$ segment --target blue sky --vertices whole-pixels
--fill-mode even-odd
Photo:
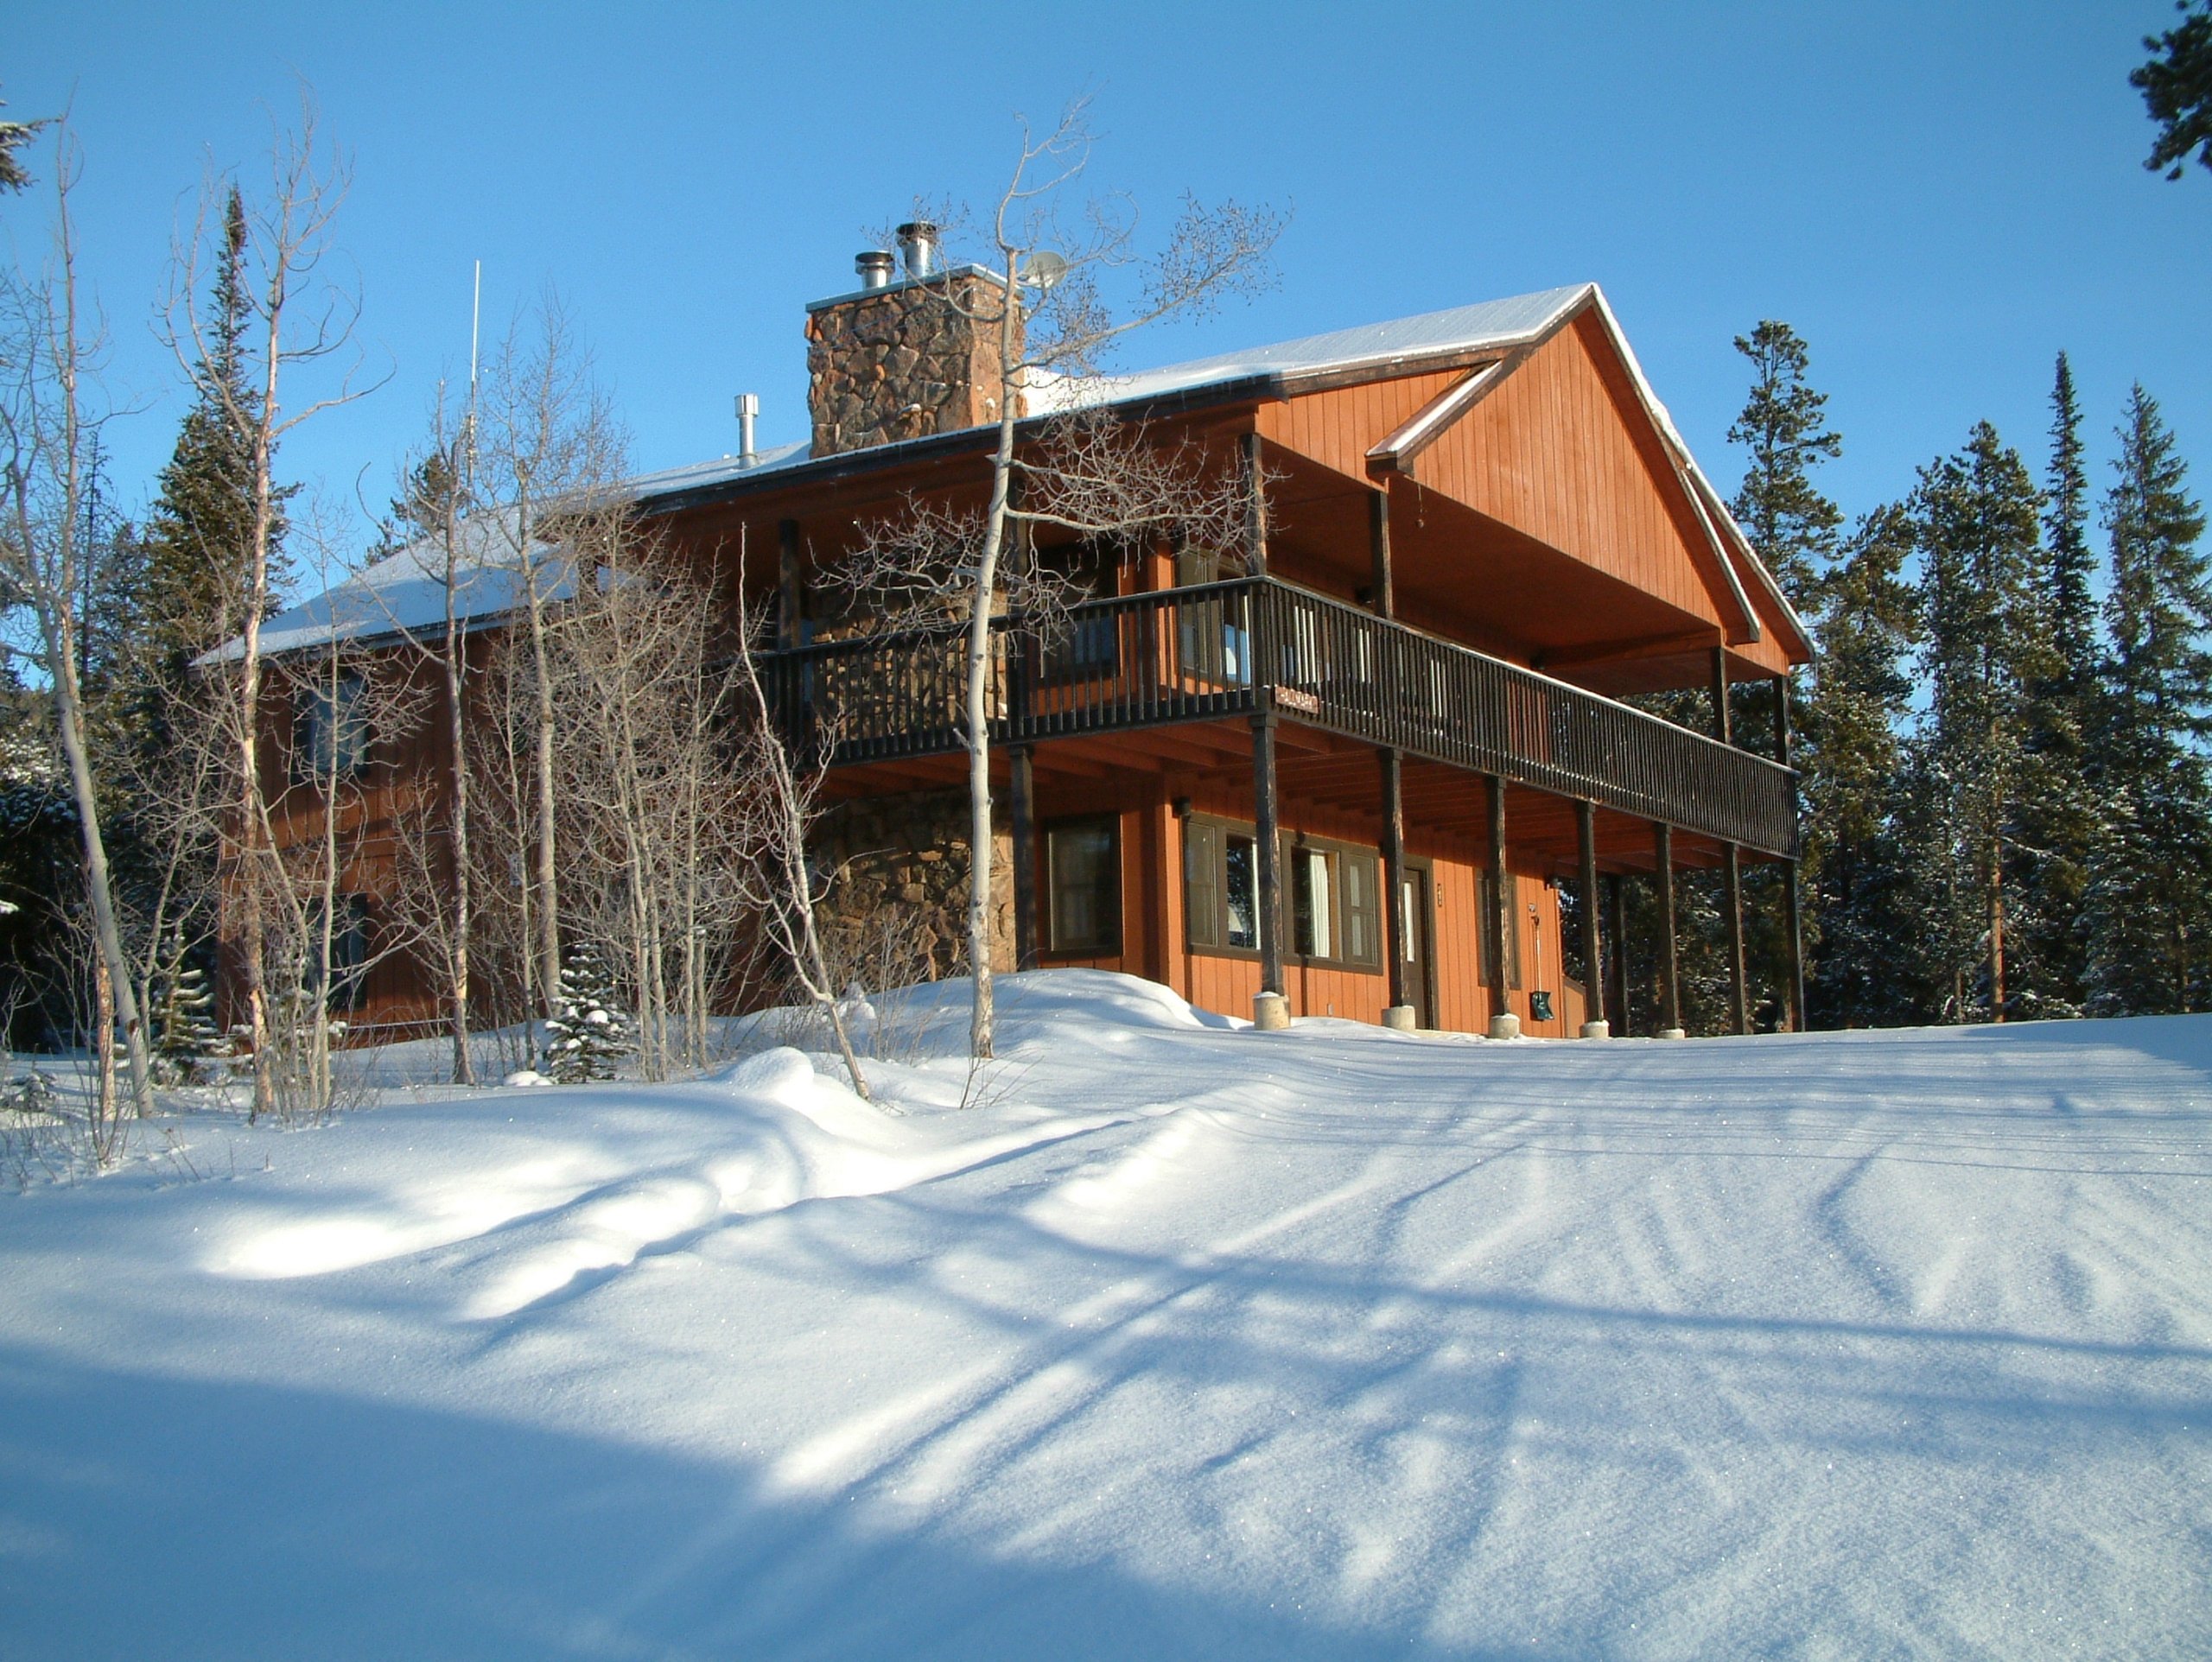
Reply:
[[[337,238],[364,306],[359,333],[380,392],[302,428],[283,458],[289,474],[380,504],[442,376],[466,374],[472,260],[484,261],[487,327],[556,286],[594,350],[645,467],[734,449],[734,393],[760,393],[764,444],[804,436],[804,302],[848,288],[853,253],[918,193],[987,201],[1010,160],[1015,110],[1048,115],[1079,91],[1095,95],[1096,183],[1128,193],[1160,227],[1185,191],[1289,208],[1279,287],[1255,302],[1139,339],[1128,361],[1156,363],[1589,278],[1605,285],[1656,384],[1710,473],[1732,489],[1742,466],[1723,437],[1745,385],[1730,338],[1772,316],[1802,332],[1847,448],[1824,483],[1853,514],[1908,490],[1914,470],[1986,416],[2041,469],[2053,354],[2071,352],[2101,460],[2131,379],[2159,396],[2204,488],[2212,479],[2212,173],[2170,184],[2140,168],[2152,131],[2125,75],[2171,14],[2162,0],[2008,5],[999,6],[148,5],[27,0],[0,54],[0,91],[17,118],[71,105],[86,163],[77,212],[110,335],[107,390],[136,410],[110,431],[123,494],[142,499],[175,434],[177,374],[149,326],[175,225],[208,165],[255,177],[272,120],[289,120],[304,80],[354,169]],[[35,238],[41,204],[27,195],[0,206],[0,225],[21,250]]]

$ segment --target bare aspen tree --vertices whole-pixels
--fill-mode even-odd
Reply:
[[[528,663],[531,781],[530,907],[538,932],[534,974],[543,1014],[550,1014],[560,982],[562,918],[556,762],[560,721],[551,637],[558,603],[574,589],[575,562],[563,551],[560,523],[600,498],[625,471],[626,441],[557,296],[548,296],[531,315],[518,320],[493,347],[480,380],[474,416],[472,479],[479,498],[502,505],[487,535],[499,544],[486,556],[513,574],[516,614]]]
[[[265,1050],[270,1037],[264,894],[270,885],[251,869],[278,860],[276,849],[262,840],[270,809],[260,766],[263,664],[259,631],[272,603],[270,555],[282,494],[273,471],[281,438],[315,414],[360,396],[346,376],[330,391],[288,408],[289,375],[346,350],[358,304],[317,276],[349,178],[345,161],[320,149],[315,111],[304,98],[298,130],[275,136],[267,194],[246,200],[241,247],[226,246],[226,184],[210,180],[194,223],[177,244],[167,316],[171,348],[200,391],[213,399],[247,449],[252,511],[240,601],[242,630],[231,682],[235,701],[233,809],[238,831],[232,863],[239,869],[238,962],[253,1054],[253,1113],[274,1108],[274,1082]],[[251,397],[204,367],[219,361],[194,303],[204,267],[216,258],[237,258],[252,322],[239,350],[251,371]]]
[[[1281,224],[1274,213],[1230,203],[1210,209],[1189,200],[1162,251],[1147,257],[1135,249],[1136,218],[1121,199],[1091,200],[1065,217],[1062,211],[1086,168],[1093,141],[1080,100],[1040,137],[1025,121],[1014,167],[982,233],[984,260],[998,279],[996,299],[961,295],[949,282],[930,291],[934,300],[997,334],[999,382],[988,501],[980,516],[955,516],[923,507],[872,530],[855,568],[855,585],[918,596],[923,612],[957,604],[964,635],[962,714],[970,809],[967,950],[973,985],[969,1049],[979,1059],[992,1055],[994,1020],[990,952],[992,819],[988,758],[992,618],[1006,593],[1004,559],[1016,528],[1049,526],[1107,540],[1173,535],[1180,517],[1214,517],[1219,493],[1189,489],[1201,476],[1184,466],[1155,473],[1152,447],[1103,417],[1057,422],[1026,446],[1019,441],[1025,401],[1094,378],[1123,336],[1171,315],[1201,314],[1224,297],[1271,282],[1270,253]],[[1119,312],[1104,298],[1100,279],[1126,267],[1135,297]]]
[[[388,614],[393,630],[439,675],[445,720],[446,764],[442,791],[443,870],[432,864],[422,872],[418,893],[429,898],[435,924],[422,932],[437,950],[452,1054],[450,1078],[454,1084],[475,1084],[470,1037],[476,873],[471,840],[472,752],[467,663],[469,611],[487,580],[476,524],[463,522],[473,508],[467,449],[471,418],[465,414],[455,430],[449,428],[442,395],[430,442],[405,475],[402,521],[420,534],[399,554],[435,584],[441,598],[440,631],[433,642],[407,617]]]
[[[372,885],[366,804],[377,754],[421,726],[429,701],[393,654],[360,650],[335,638],[306,650],[289,653],[271,665],[277,687],[305,705],[309,719],[296,725],[288,751],[288,787],[270,801],[264,835],[279,857],[257,866],[263,915],[272,921],[276,946],[270,977],[273,1111],[283,1123],[323,1117],[336,1102],[331,1052],[345,1025],[331,1008],[341,994],[356,994],[376,964],[409,944],[395,931],[376,939],[365,917],[353,916],[353,897]]]
[[[736,871],[748,783],[735,769],[730,735],[738,718],[735,669],[718,621],[728,614],[711,574],[699,574],[639,531],[626,511],[564,515],[563,547],[576,566],[576,588],[551,636],[551,661],[565,714],[556,777],[569,897],[563,929],[601,945],[630,990],[637,1019],[640,1072],[655,1078],[698,1051],[714,990],[728,969],[741,912],[742,885]]]
[[[874,1097],[855,1054],[818,922],[822,893],[808,857],[808,836],[817,817],[817,805],[827,751],[835,744],[834,728],[817,733],[817,756],[795,758],[760,680],[752,643],[773,637],[772,623],[765,612],[756,614],[743,603],[746,549],[741,541],[739,577],[741,638],[738,657],[749,705],[742,772],[751,788],[742,801],[747,817],[744,898],[798,984],[827,1020],[855,1092],[865,1101]]]
[[[8,379],[0,403],[0,444],[6,447],[7,524],[0,532],[0,568],[8,604],[29,606],[35,622],[35,660],[47,679],[54,721],[79,819],[96,942],[97,975],[122,1027],[130,1095],[138,1113],[151,1111],[149,1045],[138,992],[124,942],[90,752],[84,692],[79,672],[84,563],[90,552],[81,545],[86,454],[99,422],[86,408],[84,383],[92,353],[80,308],[69,197],[81,165],[65,124],[60,129],[54,168],[55,202],[51,251],[46,269],[35,275],[8,273],[0,358]]]
[[[132,800],[132,825],[143,871],[138,914],[132,920],[137,947],[134,966],[137,1000],[151,1024],[149,1043],[157,1048],[162,1040],[156,1006],[162,981],[180,967],[177,949],[182,936],[200,935],[219,910],[215,884],[230,770],[224,710],[210,701],[226,696],[220,676],[200,676],[178,682],[164,679],[154,686],[164,739],[157,756],[131,746],[114,760],[121,788]]]

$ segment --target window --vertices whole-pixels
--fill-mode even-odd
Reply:
[[[1092,819],[1048,827],[1046,834],[1049,895],[1049,949],[1054,953],[1110,955],[1118,952],[1121,919],[1118,823],[1113,819]]]
[[[331,778],[359,771],[367,764],[370,738],[365,708],[366,684],[362,676],[346,672],[334,680],[305,688],[296,709],[293,758],[296,777],[303,782]]]
[[[1243,685],[1249,681],[1248,633],[1242,622],[1242,601],[1214,598],[1180,601],[1178,606],[1178,644],[1183,671],[1192,677],[1223,685]],[[1176,555],[1176,581],[1178,587],[1193,587],[1221,580],[1224,574],[1219,553],[1185,548]]]
[[[1317,848],[1300,847],[1294,851],[1292,862],[1293,889],[1294,949],[1302,956],[1326,959],[1335,956],[1333,927],[1336,885],[1332,879],[1337,862],[1334,853]]]
[[[1301,838],[1284,852],[1284,871],[1291,889],[1290,951],[1309,960],[1378,967],[1382,958],[1379,866],[1374,850]],[[1191,816],[1185,822],[1185,931],[1193,948],[1247,952],[1259,948],[1258,851],[1249,833],[1218,821]]]
[[[1256,844],[1251,836],[1232,835],[1226,838],[1224,894],[1226,904],[1225,944],[1230,947],[1256,951],[1259,948]]]
[[[325,999],[326,1008],[334,1011],[358,1010],[365,999],[367,974],[372,955],[372,934],[368,898],[359,894],[338,897],[332,923],[329,963],[330,977]]]
[[[1344,957],[1356,963],[1380,963],[1382,960],[1377,861],[1362,852],[1347,855],[1342,864],[1343,894]],[[1409,942],[1414,939],[1409,929],[1402,938]]]
[[[1119,668],[1118,615],[1110,612],[1103,615],[1078,615],[1070,619],[1066,633],[1047,642],[1041,668],[1048,679],[1077,679],[1113,676]],[[1039,567],[1060,574],[1084,601],[1112,598],[1118,590],[1117,564],[1109,550],[1094,544],[1079,544],[1038,551]]]
[[[1225,850],[1224,828],[1212,823],[1185,819],[1184,831],[1185,932],[1191,946],[1217,948],[1225,945],[1224,913]]]

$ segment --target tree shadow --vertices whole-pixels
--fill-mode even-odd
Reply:
[[[1147,1582],[1111,1564],[1027,1563],[977,1543],[869,1526],[849,1504],[798,1504],[768,1494],[757,1469],[624,1443],[616,1426],[594,1437],[315,1390],[116,1373],[10,1348],[0,1355],[0,1652],[26,1659],[158,1655],[171,1659],[613,1658],[1180,1657],[1536,1659],[1549,1652],[1433,1647],[1408,1634],[1348,1630],[1280,1609]]]

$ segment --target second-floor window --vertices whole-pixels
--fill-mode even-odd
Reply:
[[[1244,685],[1249,681],[1249,642],[1241,602],[1214,598],[1181,601],[1178,606],[1178,647],[1183,674],[1200,682],[1224,685]],[[1188,588],[1215,582],[1236,574],[1225,568],[1221,555],[1210,549],[1184,549],[1176,556],[1177,587]]]
[[[1078,679],[1112,676],[1118,669],[1118,620],[1110,613],[1104,616],[1079,614],[1070,619],[1066,631],[1046,643],[1042,669],[1047,679]],[[1039,550],[1039,566],[1058,574],[1073,602],[1111,599],[1118,591],[1117,564],[1110,550],[1090,543]]]
[[[346,673],[308,688],[302,693],[296,711],[293,760],[295,777],[304,782],[325,780],[357,772],[367,764],[370,744],[365,681],[359,674]]]

